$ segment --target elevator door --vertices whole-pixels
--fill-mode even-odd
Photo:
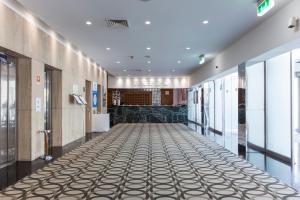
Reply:
[[[52,128],[52,120],[51,113],[52,115],[51,109],[52,111],[51,93],[52,95],[51,78],[52,77],[51,74],[52,74],[51,70],[46,69],[45,71],[44,94],[44,107],[45,105],[44,112],[44,126],[45,130],[51,130]]]
[[[48,131],[49,131],[48,139],[48,143],[46,147],[47,149],[48,147],[48,153],[51,154],[52,142],[52,101],[52,70],[47,68],[46,67],[45,71],[44,94],[44,129]]]
[[[16,68],[15,59],[9,58],[5,55],[0,53],[0,104],[1,102],[0,110],[0,114],[1,114],[0,118],[1,122],[0,135],[0,167],[6,164],[15,160],[16,150]]]

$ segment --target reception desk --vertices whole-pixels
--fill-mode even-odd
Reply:
[[[181,106],[114,106],[108,109],[110,116],[110,120],[111,126],[115,125],[119,123],[183,123],[187,124],[187,105]]]

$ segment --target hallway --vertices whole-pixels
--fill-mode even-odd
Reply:
[[[87,199],[192,199],[277,199],[299,199],[300,197],[295,190],[283,184],[278,180],[259,170],[255,167],[214,143],[192,131],[182,124],[118,124],[107,133],[101,135],[67,154],[3,191],[0,195],[0,199]]]

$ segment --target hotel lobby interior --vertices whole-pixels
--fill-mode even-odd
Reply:
[[[300,200],[300,0],[231,0],[227,1],[213,0],[162,0],[53,0],[49,1],[31,0],[0,0],[0,131],[0,200],[30,199],[103,200],[241,200]]]

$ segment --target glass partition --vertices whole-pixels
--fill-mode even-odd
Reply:
[[[291,65],[290,63],[291,57],[290,53],[286,53],[268,60],[267,59],[266,74],[266,83],[267,89],[266,93],[267,129],[267,149],[276,153],[280,154],[289,158],[291,158]]]
[[[238,73],[234,73],[229,75],[224,78],[225,93],[224,98],[224,117],[225,125],[224,123],[225,133],[225,148],[236,154],[238,154]]]
[[[265,66],[264,62],[262,62],[246,67],[246,77],[247,81],[246,100],[246,112],[247,128],[248,142],[259,147],[264,148],[265,146],[265,85],[264,81],[265,77]]]
[[[194,121],[195,113],[194,97],[194,90],[189,90],[188,93],[188,120],[190,121]]]
[[[223,132],[223,98],[224,88],[223,83],[223,79],[219,79],[215,80],[215,111],[216,115],[215,116],[215,129],[218,131]]]
[[[215,85],[214,81],[210,81],[208,84],[209,92],[209,103],[208,105],[209,109],[209,127],[213,129],[215,129]]]
[[[202,126],[202,111],[203,113],[202,108],[202,87],[198,87],[200,88],[197,88],[198,94],[198,98],[197,103],[198,101],[197,108],[197,123],[201,124]]]

